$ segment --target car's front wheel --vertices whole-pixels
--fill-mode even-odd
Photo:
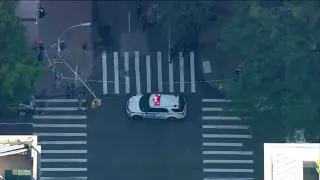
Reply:
[[[168,118],[167,119],[167,120],[172,121],[176,121],[178,119],[174,117],[170,117]]]
[[[142,120],[143,118],[141,116],[135,115],[131,117],[133,118],[131,119],[136,120]]]

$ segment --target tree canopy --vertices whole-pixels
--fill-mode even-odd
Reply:
[[[0,10],[0,32],[1,36],[0,41],[0,112],[7,110],[10,106],[25,100],[28,99],[31,92],[33,83],[40,71],[39,65],[36,58],[31,55],[28,51],[26,41],[25,33],[25,29],[18,18],[14,16],[11,12],[6,9],[2,7]]]
[[[319,24],[320,9],[318,3],[314,1],[310,1],[305,4],[286,2],[279,6],[265,6],[256,1],[238,2],[231,17],[223,26],[218,47],[224,51],[235,63],[245,63],[238,80],[230,83],[229,93],[234,102],[234,106],[248,110],[242,115],[250,118],[253,123],[253,131],[266,141],[274,141],[278,140],[283,141],[285,137],[290,137],[296,129],[304,129],[308,140],[311,141],[320,136],[320,86],[319,82],[320,76],[320,52],[313,48],[319,39],[315,29]]]
[[[186,44],[193,41],[197,39],[200,27],[207,21],[212,18],[215,14],[214,3],[211,1],[164,1],[160,3],[160,11],[164,17],[166,24],[170,24],[172,41],[177,43]]]

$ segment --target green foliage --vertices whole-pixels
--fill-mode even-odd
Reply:
[[[32,89],[32,85],[35,79],[40,71],[40,67],[37,62],[36,58],[29,55],[27,51],[24,26],[22,25],[17,17],[13,16],[7,11],[1,11],[0,16],[0,32],[1,36],[0,41],[0,107],[1,111],[8,109],[8,106],[27,99]]]
[[[173,41],[186,41],[191,39],[197,38],[198,33],[201,25],[214,15],[213,6],[213,1],[164,1],[160,3],[160,10],[164,16],[167,23],[171,25],[171,29],[172,37]]]
[[[315,44],[316,35],[314,29],[315,25],[318,24],[318,19],[313,19],[314,23],[310,24],[310,14],[298,4],[285,3],[283,6],[275,7],[270,7],[262,6],[256,1],[251,2],[239,2],[233,13],[232,17],[224,25],[218,47],[224,51],[235,63],[245,62],[245,67],[242,72],[239,81],[230,83],[230,94],[235,106],[241,106],[241,109],[249,109],[243,116],[252,117],[255,132],[262,138],[267,141],[282,141],[286,135],[291,135],[295,129],[304,129],[310,140],[320,136],[320,85],[318,82],[320,78],[320,52],[311,51],[311,47]],[[320,9],[312,11],[318,13],[311,16],[319,16]],[[315,8],[317,6],[309,4],[309,7]]]

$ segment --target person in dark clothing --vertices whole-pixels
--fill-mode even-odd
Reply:
[[[142,12],[142,6],[140,1],[136,1],[136,12],[139,18],[141,16]]]
[[[71,86],[71,98],[74,98],[75,96],[75,88],[76,88],[74,83],[72,83]]]
[[[71,89],[69,85],[67,85],[66,88],[66,99],[70,99],[70,97]]]
[[[44,43],[40,41],[39,43],[39,47],[38,60],[41,64],[42,63],[44,58]]]
[[[145,16],[144,15],[141,19],[142,27],[142,32],[146,32],[148,21],[147,22],[147,17]]]
[[[78,104],[78,110],[81,110],[82,106],[83,96],[82,98],[82,93],[79,92],[77,96]]]

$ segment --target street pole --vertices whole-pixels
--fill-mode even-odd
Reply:
[[[171,25],[169,25],[168,32],[168,45],[170,51],[171,48]]]

